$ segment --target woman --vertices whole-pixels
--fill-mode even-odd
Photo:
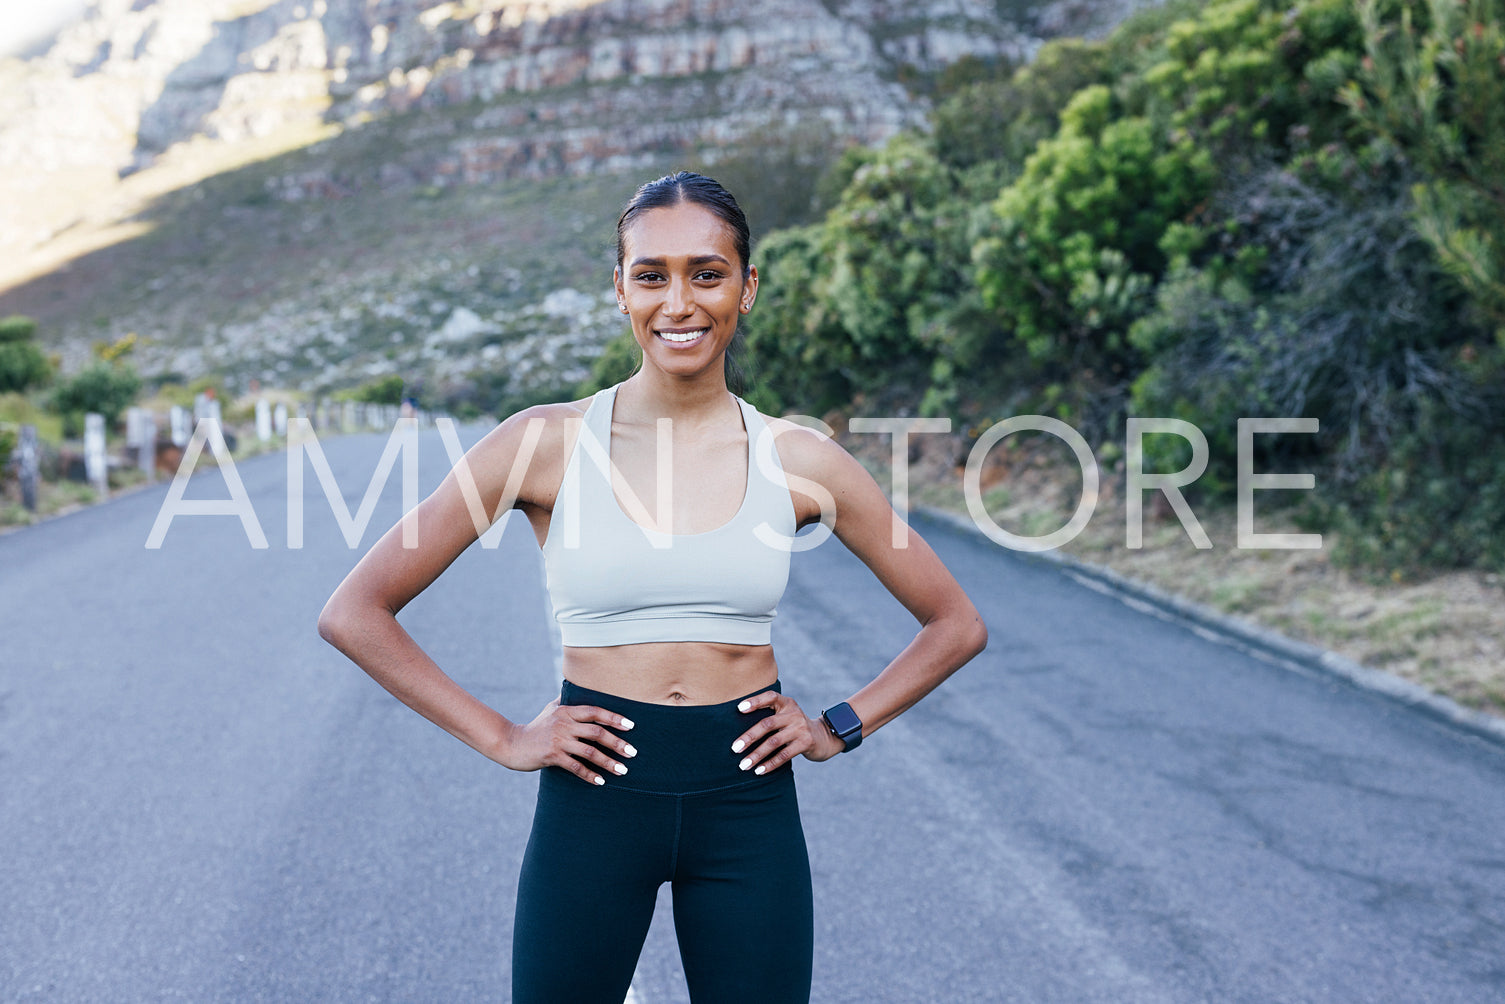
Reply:
[[[471,450],[437,490],[403,518],[417,525],[419,548],[403,549],[401,522],[377,543],[332,595],[319,620],[319,632],[398,698],[490,759],[518,771],[541,771],[533,826],[520,877],[512,947],[515,1002],[620,1002],[628,989],[662,881],[673,885],[675,926],[693,1001],[808,1001],[811,982],[812,918],[810,874],[790,763],[797,755],[818,763],[855,746],[920,699],[984,647],[987,634],[972,604],[926,543],[901,523],[872,477],[834,441],[794,423],[765,417],[727,389],[724,357],[759,287],[745,218],[729,193],[707,177],[681,172],[642,186],[619,220],[614,284],[643,359],[630,378],[587,399],[528,408],[506,419]],[[544,552],[548,586],[564,644],[561,694],[529,722],[511,721],[458,686],[427,657],[394,618],[482,532],[467,503],[467,469],[487,513],[523,510]],[[860,691],[813,717],[781,691],[769,627],[786,582],[795,529],[824,521],[923,625],[912,643]]]

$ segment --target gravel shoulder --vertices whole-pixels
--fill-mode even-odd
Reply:
[[[1059,552],[1171,594],[1336,653],[1363,666],[1393,674],[1472,709],[1505,718],[1505,577],[1475,570],[1443,570],[1415,579],[1390,578],[1378,572],[1340,567],[1331,558],[1336,535],[1324,532],[1321,548],[1305,550],[1238,549],[1237,516],[1234,506],[1197,504],[1193,511],[1213,547],[1200,550],[1159,492],[1145,494],[1142,547],[1126,547],[1126,515],[1122,476],[1103,470],[1097,505],[1087,526]],[[1080,474],[1068,457],[999,447],[982,472],[982,494],[989,516],[1001,527],[1017,535],[1040,536],[1063,526],[1076,508],[1081,488]],[[909,497],[911,507],[927,506],[969,517],[953,436],[912,437]],[[886,488],[891,488],[890,437],[843,434],[838,437]],[[1255,495],[1255,530],[1261,533],[1300,532],[1281,509],[1283,491],[1266,491]]]

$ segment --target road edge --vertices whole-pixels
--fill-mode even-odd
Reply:
[[[1452,699],[1392,673],[1369,667],[1318,645],[1290,638],[1276,631],[1188,599],[1102,566],[1054,550],[1030,552],[1008,549],[1011,555],[1039,562],[1091,579],[1105,591],[1149,605],[1167,616],[1221,636],[1234,647],[1248,649],[1278,664],[1283,662],[1336,679],[1483,739],[1505,751],[1505,719],[1463,706]],[[966,516],[933,506],[918,506],[910,513],[960,530],[1000,547]]]

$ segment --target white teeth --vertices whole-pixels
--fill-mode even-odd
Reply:
[[[666,340],[677,343],[685,343],[693,341],[705,334],[708,329],[699,329],[694,331],[679,333],[660,331],[659,335]]]

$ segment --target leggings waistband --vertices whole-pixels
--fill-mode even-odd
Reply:
[[[731,743],[756,722],[773,714],[771,708],[760,708],[744,714],[736,709],[741,700],[771,690],[782,693],[779,682],[725,702],[709,705],[668,705],[636,701],[562,681],[560,703],[564,705],[593,705],[623,715],[635,724],[631,730],[612,729],[635,747],[638,755],[625,758],[610,749],[606,751],[629,768],[625,776],[603,771],[606,786],[653,794],[684,795],[714,791],[740,785],[773,782],[790,769],[789,763],[761,776],[738,769],[746,753],[732,753]],[[578,785],[581,781],[562,768],[546,767]]]

